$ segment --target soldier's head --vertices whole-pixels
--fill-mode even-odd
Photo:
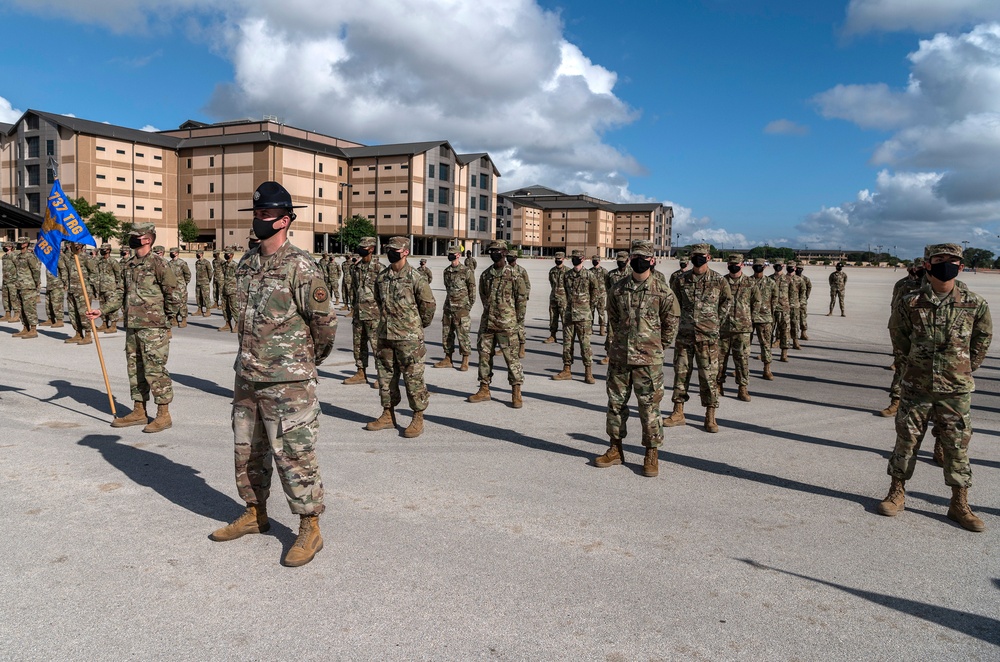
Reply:
[[[403,236],[395,236],[390,238],[387,244],[386,255],[393,269],[401,269],[406,263],[406,257],[410,254],[409,245],[409,240]]]
[[[792,274],[796,271],[797,263],[793,261],[789,261],[785,266],[786,272],[790,274]]]
[[[687,255],[681,255],[679,258],[679,269],[686,269],[689,263],[689,259]]]
[[[630,264],[633,271],[633,277],[642,280],[648,277],[647,274],[655,263],[655,255],[652,242],[648,240],[640,240],[636,239],[631,242],[630,249]]]
[[[756,257],[753,261],[752,268],[755,274],[763,274],[766,266],[766,260],[762,257]]]
[[[955,279],[964,268],[962,263],[963,253],[961,246],[953,243],[942,243],[944,244],[929,245],[925,251],[925,256],[924,268],[933,285],[940,286]]]
[[[236,246],[227,246],[224,250],[224,261],[231,261],[235,254],[236,250]]]
[[[582,264],[585,257],[584,251],[579,249],[574,249],[571,253],[571,261],[576,269],[582,268]]]
[[[514,265],[518,257],[516,253],[512,252],[508,252],[505,257],[506,262],[510,265]]]
[[[84,244],[74,243],[70,243],[71,250],[73,254],[79,254],[83,253],[84,248]]]
[[[30,245],[30,240],[27,236],[23,236],[18,238],[18,249],[22,252],[26,252]]]
[[[697,274],[702,274],[708,271],[708,262],[711,260],[710,245],[703,243],[692,246],[691,251],[691,257],[692,271]]]
[[[741,274],[742,272],[743,254],[733,253],[728,256],[727,267],[729,272],[734,275]]]
[[[110,256],[111,252],[111,245],[105,242],[100,245],[99,251],[102,256]]]
[[[776,274],[780,274],[783,270],[783,262],[780,260],[776,260],[772,262],[772,266],[774,269]]]
[[[128,254],[128,250],[124,248],[121,248],[119,252],[121,258],[125,258]]]
[[[247,240],[247,244],[248,250],[255,248],[256,246],[260,244],[260,240],[257,236],[255,232],[251,230],[248,236]]]
[[[199,251],[196,251],[196,258],[198,259],[202,259],[204,254],[203,251]]]
[[[630,256],[628,251],[616,251],[616,263],[619,268],[624,268],[628,263]]]
[[[591,256],[591,260],[592,264],[594,267],[599,266],[601,260],[599,255],[596,254]]]
[[[284,242],[290,223],[295,220],[296,216],[292,209],[304,207],[293,205],[289,192],[279,183],[272,181],[266,181],[258,186],[253,196],[253,207],[237,210],[253,212],[252,228],[253,232],[253,239],[248,241],[248,246],[254,246],[261,241],[265,241],[276,235],[280,238],[275,245],[275,249]],[[251,240],[256,242],[251,245]]]
[[[911,264],[909,271],[915,278],[919,278],[923,276],[925,270],[924,267],[924,256],[919,256],[914,258]]]
[[[507,246],[505,242],[499,241],[492,241],[488,246],[488,253],[493,263],[499,266],[504,262],[507,254]]]
[[[11,243],[5,240],[2,244],[2,248],[5,253],[10,252],[12,249]]]
[[[802,265],[798,264],[795,269],[795,274],[801,276],[801,273],[802,275],[804,269]]]
[[[450,244],[447,249],[447,258],[451,264],[456,265],[458,264],[458,261],[461,254],[461,250],[457,244]]]
[[[466,253],[466,257],[472,257],[472,252],[471,250],[467,250]]]
[[[177,247],[171,247],[169,251],[170,258],[172,259],[176,259],[179,255],[179,248]]]
[[[562,265],[565,257],[565,253],[560,251],[555,253],[554,260],[556,265]]]
[[[842,271],[844,266],[845,265],[841,262],[837,262],[835,266],[836,271]]]
[[[425,258],[421,258],[419,262],[419,263],[421,267],[425,267],[427,263],[427,259]]]
[[[220,252],[216,250],[217,251],[213,251],[212,256],[213,254],[213,258],[219,258],[220,256]]]
[[[377,242],[375,237],[362,237],[356,249],[356,253],[362,261],[367,262],[371,261]]]

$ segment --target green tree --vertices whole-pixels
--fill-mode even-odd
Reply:
[[[178,224],[178,228],[182,242],[191,243],[197,241],[200,231],[196,223],[191,219],[184,219]]]
[[[985,249],[970,247],[963,252],[963,261],[966,267],[973,268],[984,266],[989,266],[993,261],[994,257],[994,253]]]
[[[71,199],[70,202],[74,208],[79,218],[86,223],[94,213],[98,212],[100,208],[96,205],[91,205],[83,196],[75,199]]]
[[[113,237],[118,238],[121,224],[112,212],[103,211],[96,205],[92,205],[84,197],[69,200],[80,218],[94,237],[100,238],[104,243]]]
[[[354,215],[346,220],[340,231],[334,235],[341,242],[344,249],[352,251],[358,246],[362,237],[369,236],[375,236],[375,229],[371,221],[364,216]]]
[[[129,236],[135,224],[130,221],[121,221],[119,231],[117,234],[117,238],[122,246],[128,246]]]

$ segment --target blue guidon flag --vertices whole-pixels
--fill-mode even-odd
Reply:
[[[36,256],[52,275],[58,276],[58,263],[62,241],[92,245],[96,247],[96,241],[65,196],[58,179],[56,179],[48,198],[45,217],[34,252]]]

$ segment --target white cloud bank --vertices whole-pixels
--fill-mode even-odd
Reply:
[[[878,31],[894,31],[909,30],[924,32],[952,28],[979,23],[1000,20],[1000,4],[995,0],[851,0],[848,7],[845,31],[850,34]]]
[[[11,103],[6,98],[0,97],[0,122],[11,124],[17,120],[23,113],[23,111],[13,108]]]

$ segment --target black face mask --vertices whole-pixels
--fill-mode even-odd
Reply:
[[[504,261],[505,257],[504,253],[500,251],[491,251],[489,255],[493,263],[498,264],[502,263]]]
[[[707,264],[708,260],[707,256],[701,255],[696,255],[691,258],[691,262],[694,267],[700,267]]]
[[[450,261],[448,262],[453,262],[458,258],[457,254],[448,254],[446,258]]]
[[[369,248],[365,247],[358,247],[355,252],[358,256],[362,257],[362,258],[366,256],[371,252]]]
[[[592,260],[592,263],[594,267],[599,266],[600,261],[598,260]]]
[[[395,264],[399,262],[402,258],[401,252],[393,249],[388,249],[386,253],[387,259],[391,264]]]
[[[111,252],[109,251],[101,251],[101,255],[106,257],[110,256]]]
[[[638,257],[633,257],[630,262],[631,267],[633,271],[640,274],[644,273],[650,269],[651,264],[648,258]]]
[[[172,259],[174,259],[178,257],[178,254],[176,253],[170,253],[171,260]]]
[[[274,223],[281,219],[266,219],[266,220],[254,218],[252,224],[254,234],[258,237],[259,240],[265,240],[275,235],[280,230],[273,227]]]
[[[930,274],[935,278],[941,281],[946,282],[950,281],[956,278],[959,273],[960,265],[952,262],[943,262],[931,265]]]
[[[755,273],[761,273],[765,270],[765,265],[753,265],[752,268]]]
[[[803,271],[801,268],[796,268],[795,270],[795,274],[797,275],[801,275]]]
[[[836,271],[842,271],[843,267],[839,265],[837,266],[836,267]]]
[[[926,271],[922,268],[918,268],[913,270],[912,269],[912,273],[914,277],[914,278],[918,279],[922,277]]]
[[[682,269],[683,269],[687,268],[688,264],[688,262],[685,262],[683,261],[679,263],[679,267]]]
[[[137,249],[142,247],[142,237],[138,236],[130,236],[128,242],[129,247],[133,249]]]
[[[581,257],[573,257],[572,256],[571,261],[574,266],[578,266],[582,264],[583,260]]]
[[[616,261],[616,263],[619,269],[626,267],[627,261],[622,261],[618,260],[620,261]]]
[[[561,266],[563,264],[563,260],[561,259],[557,259],[556,258],[555,263],[557,266]]]
[[[795,268],[793,267],[786,267],[786,269],[787,273],[791,274],[795,272]]]
[[[728,267],[729,272],[733,274],[739,273],[743,270],[742,269],[741,265],[737,264],[729,264]]]

